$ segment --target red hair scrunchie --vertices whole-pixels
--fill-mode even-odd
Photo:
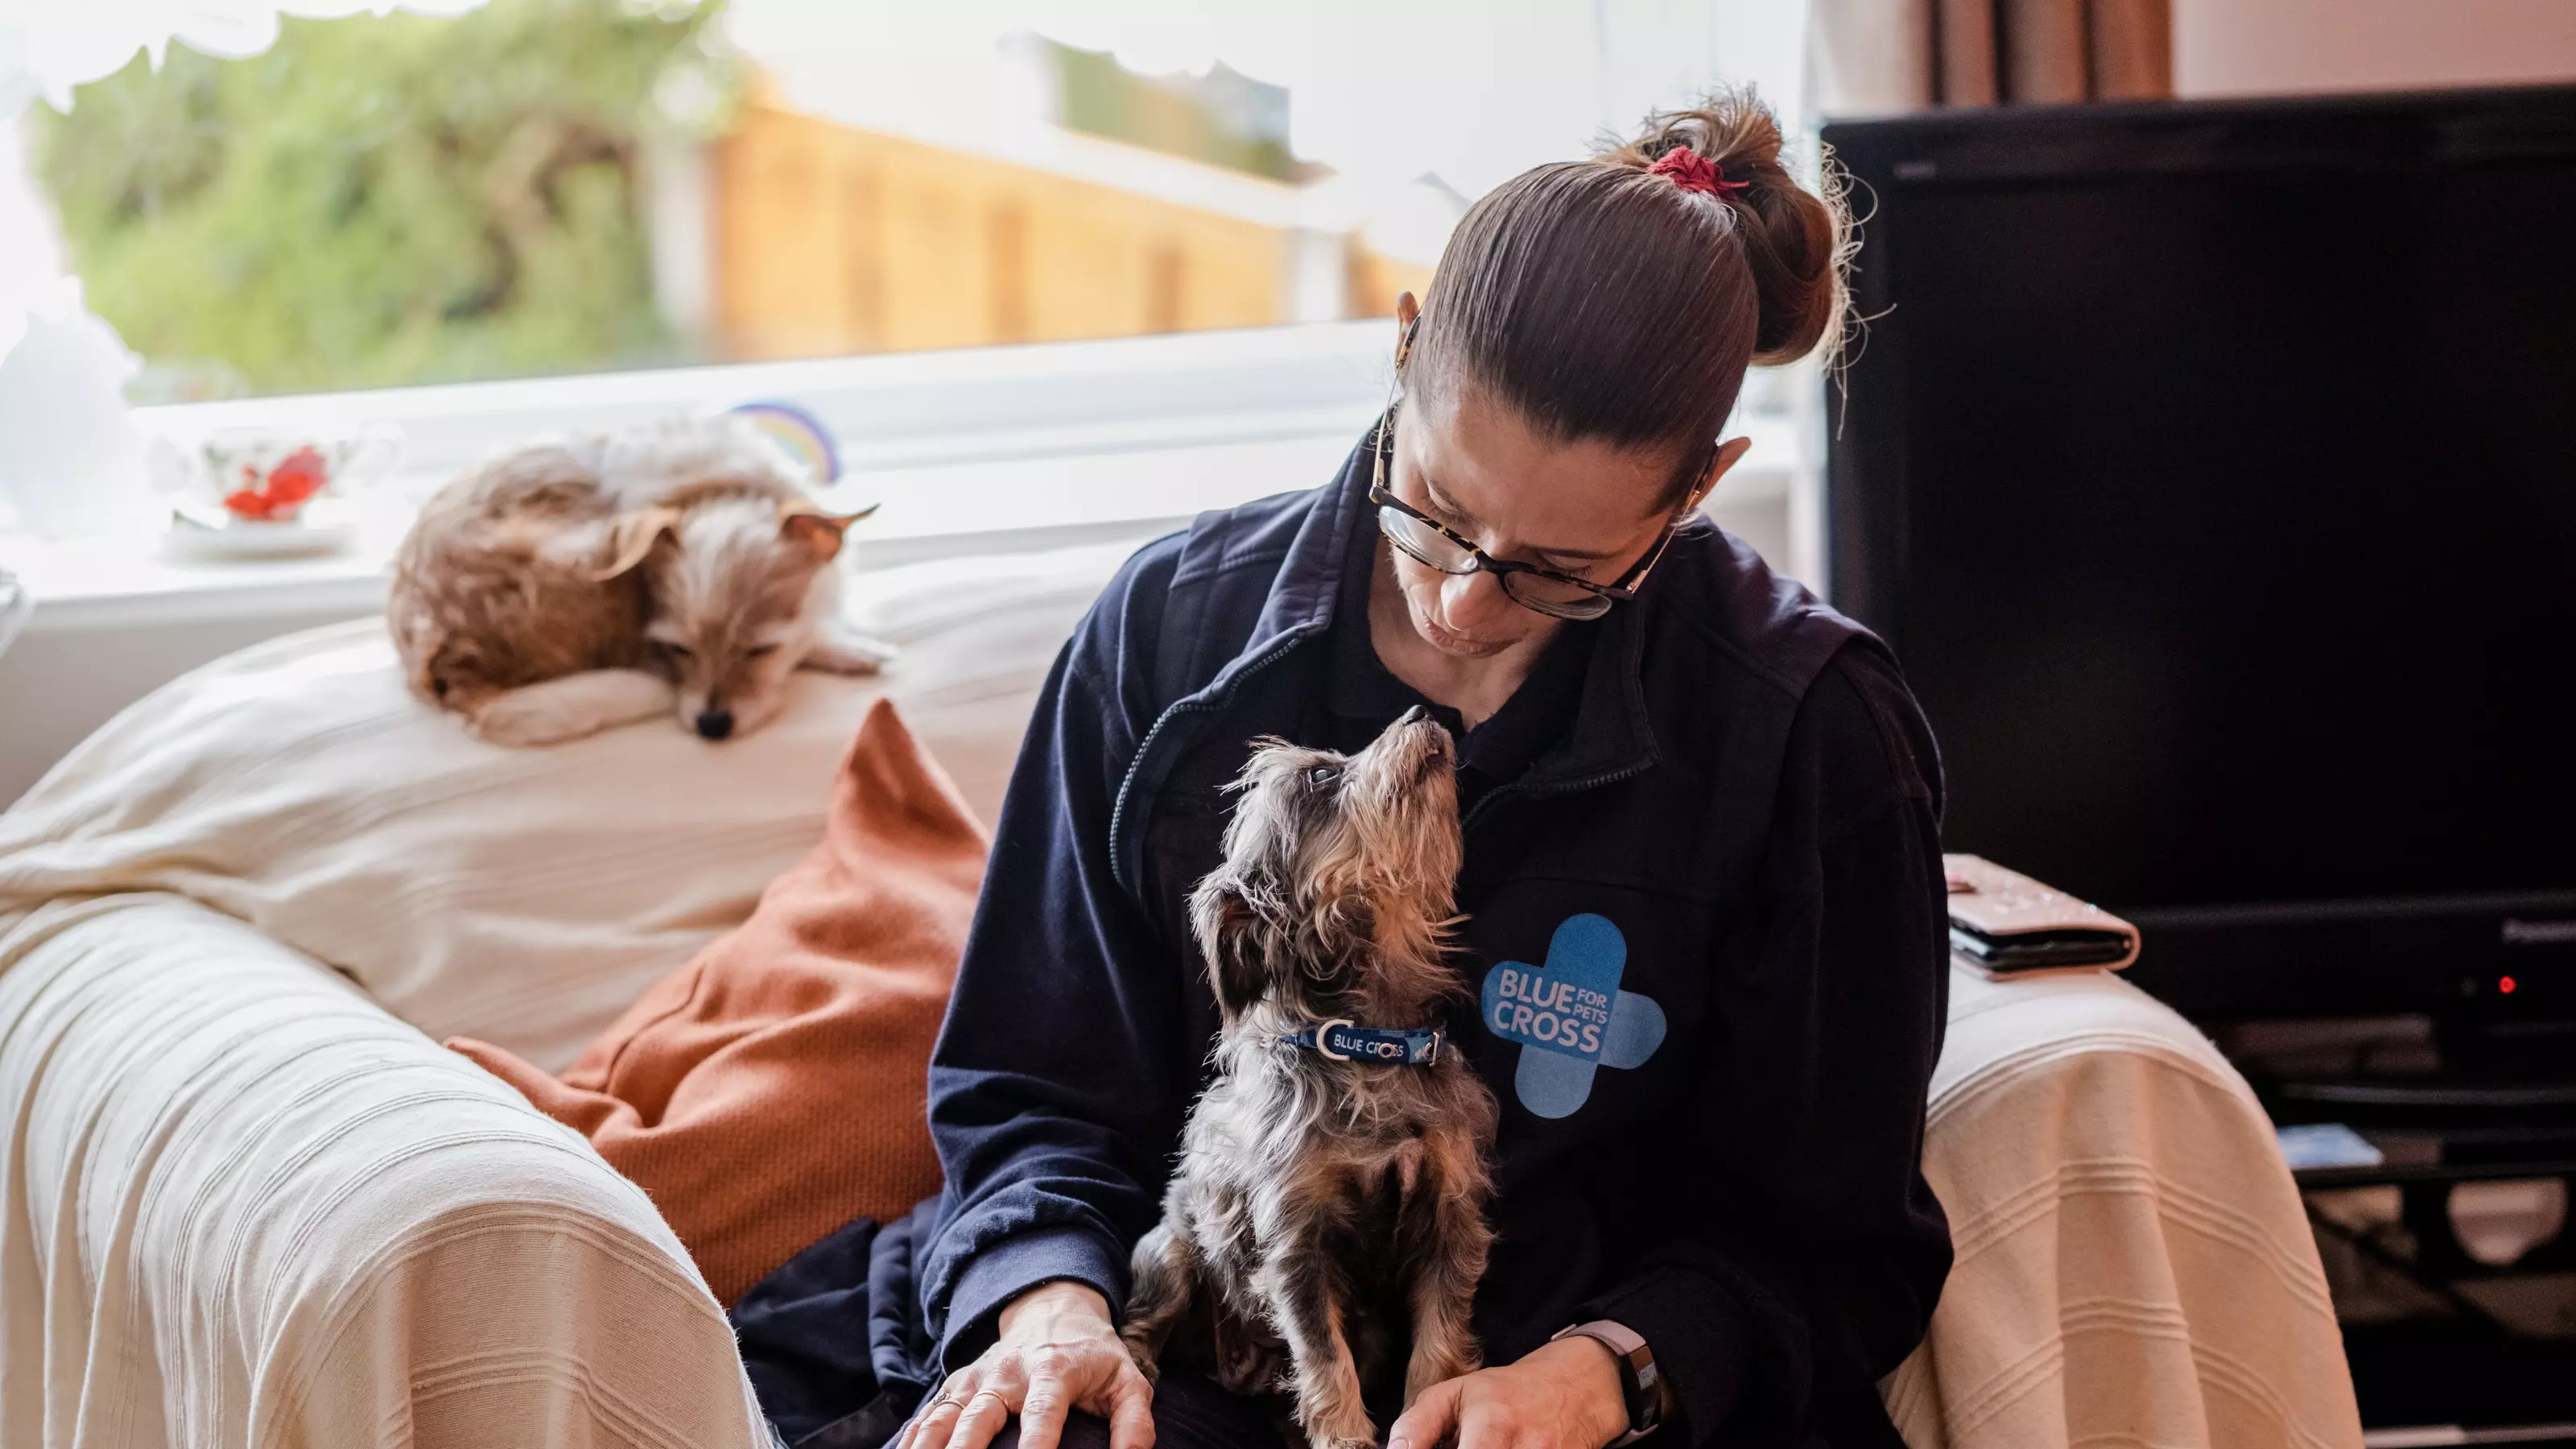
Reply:
[[[1687,145],[1680,145],[1665,154],[1647,168],[1647,174],[1668,177],[1683,190],[1714,195],[1747,189],[1750,182],[1727,180],[1717,164],[1701,156]]]

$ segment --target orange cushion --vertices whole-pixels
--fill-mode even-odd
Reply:
[[[926,1127],[926,1071],[983,870],[988,838],[959,793],[886,701],[870,711],[835,780],[825,840],[768,888],[750,919],[652,988],[558,1080],[501,1049],[463,1038],[447,1043],[521,1090],[540,1110],[585,1134],[610,1163],[645,1188],[691,1252],[719,1300],[729,1304],[794,1254],[862,1214],[889,1221],[938,1188],[940,1173]]]

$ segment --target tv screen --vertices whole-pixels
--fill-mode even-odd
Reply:
[[[2228,1015],[2412,1009],[2519,992],[2516,1009],[2576,1011],[2576,690],[2576,180],[2576,90],[2525,90],[2360,100],[2006,110],[1829,126],[1825,137],[1862,185],[1856,301],[1870,321],[1830,443],[1835,598],[1894,644],[1934,726],[1950,783],[1947,847],[1991,857],[2133,917],[2147,932],[2139,976],[2189,1010]]]

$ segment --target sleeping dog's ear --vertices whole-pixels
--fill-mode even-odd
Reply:
[[[845,515],[832,513],[809,501],[796,500],[781,504],[778,511],[782,537],[809,549],[817,560],[827,562],[838,555],[847,527],[875,513],[878,504]]]
[[[1211,987],[1226,1018],[1230,1020],[1260,1000],[1265,986],[1264,960],[1272,931],[1255,906],[1219,871],[1204,879],[1193,891],[1190,900],[1191,926],[1207,964]]]
[[[658,505],[620,514],[610,523],[611,563],[592,574],[593,581],[606,582],[628,573],[643,562],[657,542],[676,527],[682,516],[682,509],[666,505]]]

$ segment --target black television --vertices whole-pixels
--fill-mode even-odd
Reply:
[[[1935,727],[1949,783],[1946,847],[1995,858],[2137,920],[2147,943],[2132,978],[2202,1020],[2427,1012],[2576,1019],[2576,522],[2576,87],[2414,95],[1985,109],[1830,123],[1823,136],[1851,175],[1861,241],[1853,292],[1867,329],[1828,415],[1831,594],[1893,644]]]

